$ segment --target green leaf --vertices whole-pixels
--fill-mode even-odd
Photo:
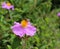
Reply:
[[[9,45],[7,45],[7,47],[8,49],[12,49],[13,48]]]
[[[16,37],[17,38],[14,38],[13,42],[11,46],[12,46],[12,49],[15,49],[20,46],[20,40],[21,42],[20,38]]]

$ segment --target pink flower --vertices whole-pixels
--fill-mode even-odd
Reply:
[[[60,16],[60,12],[56,15],[59,16]]]
[[[12,30],[14,34],[19,35],[17,36],[23,37],[25,35],[29,36],[33,36],[36,32],[36,28],[35,27],[31,25],[31,23],[25,20],[22,20],[21,23],[15,22],[14,21],[14,26],[11,27]]]
[[[14,6],[12,5],[8,2],[7,3],[5,2],[2,3],[2,8],[4,8],[10,10],[10,9],[14,10]]]

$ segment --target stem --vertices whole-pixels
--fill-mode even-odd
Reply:
[[[37,1],[38,0],[34,0],[34,9],[36,7]]]
[[[12,18],[11,12],[12,11],[8,10],[10,18],[11,20]]]
[[[22,38],[22,49],[26,49],[26,44],[27,46],[26,41],[27,41],[26,38]]]
[[[13,22],[13,17],[10,10],[8,10],[9,16],[11,21]]]
[[[22,49],[26,49],[26,42],[24,38],[22,38]]]

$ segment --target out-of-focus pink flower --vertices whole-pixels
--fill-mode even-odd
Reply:
[[[60,16],[60,12],[56,15],[59,16]]]
[[[6,2],[8,3],[4,2],[2,4],[2,8],[4,8],[10,10],[10,9],[14,10],[14,6],[12,5],[10,4],[12,3]]]
[[[23,37],[25,35],[30,36],[34,36],[34,35],[36,32],[36,28],[33,26],[32,25],[29,21],[25,20],[22,20],[21,23],[15,22],[14,21],[14,26],[11,27],[12,30],[14,34],[19,35],[17,36]]]

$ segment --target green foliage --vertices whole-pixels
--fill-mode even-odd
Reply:
[[[36,36],[30,37],[27,41],[27,49],[30,49],[28,48],[33,49],[60,49],[60,24],[59,26],[60,22],[60,17],[57,16],[57,13],[60,12],[60,11],[59,7],[58,9],[57,6],[53,5],[57,8],[54,8],[51,10],[53,3],[52,5],[52,0],[1,0],[0,3],[0,49],[22,49],[21,45],[22,47],[22,42],[21,38],[20,38],[13,34],[11,30],[11,26],[13,25],[13,22],[18,21],[19,22],[23,19],[30,19],[30,20],[33,24],[35,27],[36,25],[37,31],[35,35]],[[10,1],[9,2],[14,5],[15,9],[14,7],[14,10],[7,11],[9,10],[4,9],[1,7],[1,3],[5,1],[6,2]]]

